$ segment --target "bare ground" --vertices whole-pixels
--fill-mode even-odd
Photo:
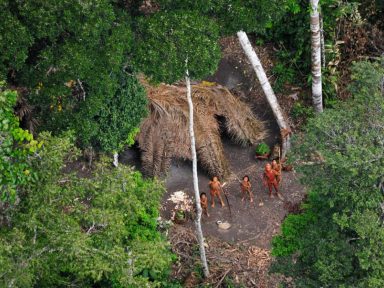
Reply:
[[[253,148],[242,148],[229,143],[225,143],[225,151],[230,162],[233,173],[225,183],[224,190],[227,194],[231,210],[231,214],[228,205],[222,208],[217,199],[215,208],[209,207],[210,218],[204,215],[202,222],[204,231],[207,235],[214,236],[230,243],[247,240],[250,244],[269,249],[271,237],[278,232],[282,220],[286,216],[288,207],[295,203],[299,203],[303,199],[305,192],[303,186],[299,184],[298,175],[294,172],[283,172],[283,180],[281,184],[281,192],[284,197],[284,201],[277,198],[269,199],[267,188],[262,185],[261,178],[266,161],[257,161],[253,159]],[[173,192],[182,190],[188,193],[193,199],[193,191],[191,167],[191,163],[181,163],[173,166],[166,180],[167,192],[164,198],[165,208],[162,212],[162,216],[167,219],[170,219],[172,206],[167,200]],[[242,202],[239,182],[237,178],[241,179],[244,175],[248,175],[251,180],[253,193],[255,198],[253,205],[249,200]],[[200,192],[206,192],[208,196],[208,177],[202,173],[199,176],[199,186]],[[232,223],[232,227],[228,230],[218,229],[216,222],[219,221]],[[259,206],[261,202],[264,206]]]

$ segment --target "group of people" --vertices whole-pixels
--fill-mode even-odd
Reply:
[[[279,190],[279,185],[281,181],[282,177],[281,178],[282,166],[278,161],[274,160],[270,163],[266,163],[264,171],[262,175],[262,182],[265,187],[268,187],[269,193],[269,198],[274,198],[273,191],[279,199],[284,200]],[[225,205],[222,197],[223,187],[217,177],[215,175],[209,183],[210,192],[211,200],[211,207],[213,208],[215,205],[215,198],[216,196],[219,200],[223,208]],[[245,174],[240,182],[240,188],[243,202],[248,196],[251,203],[255,202],[254,201],[254,197],[251,188],[252,187],[249,176]],[[207,194],[203,192],[200,196],[200,200],[202,209],[205,214],[209,217],[208,208],[208,199]]]

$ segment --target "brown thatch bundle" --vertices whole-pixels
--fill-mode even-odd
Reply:
[[[196,148],[200,165],[204,167],[210,175],[217,175],[223,178],[229,175],[229,166],[225,156],[220,136],[220,126],[216,116],[224,117],[226,130],[233,140],[242,145],[254,144],[265,137],[264,123],[255,118],[251,110],[247,105],[236,98],[225,87],[204,81],[192,86],[192,96],[194,104],[194,125],[196,140]],[[145,173],[152,176],[159,175],[169,169],[172,158],[191,159],[190,142],[188,127],[189,112],[186,95],[187,91],[185,85],[171,85],[161,84],[157,86],[152,86],[142,79],[141,83],[145,86],[149,100],[150,115],[142,122],[137,140],[142,153],[142,162]]]

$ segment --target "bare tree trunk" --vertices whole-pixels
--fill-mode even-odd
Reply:
[[[290,148],[290,128],[287,122],[284,117],[276,97],[267,77],[265,72],[260,61],[249,40],[246,33],[240,30],[237,34],[241,45],[244,51],[252,65],[260,83],[278,124],[281,130],[282,142],[282,159],[284,159],[286,155]]]
[[[311,32],[312,69],[312,93],[313,103],[315,111],[320,113],[323,112],[322,90],[321,69],[321,51],[320,22],[319,17],[318,6],[319,0],[311,0],[311,18],[310,22]]]
[[[325,49],[324,34],[323,21],[323,17],[320,13],[320,34],[321,52],[321,63],[322,68],[325,68],[326,61],[325,60]]]
[[[200,202],[200,196],[198,184],[197,167],[197,159],[195,143],[194,126],[193,110],[193,106],[190,81],[188,69],[186,69],[186,77],[187,95],[189,110],[189,132],[191,140],[192,165],[193,175],[193,182],[195,197],[196,206],[197,212],[197,216],[195,222],[196,229],[199,247],[201,260],[203,267],[204,276],[207,277],[209,276],[209,271],[205,252],[204,241],[201,224],[201,218],[202,210]]]
[[[113,157],[113,165],[116,167],[118,167],[118,153],[116,152],[114,152]]]

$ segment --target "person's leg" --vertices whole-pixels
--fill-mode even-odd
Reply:
[[[275,182],[274,186],[276,193],[276,194],[280,200],[284,200],[283,196],[281,195],[278,188],[278,184],[276,183]]]
[[[213,208],[215,206],[215,202],[214,199],[215,195],[214,191],[210,191],[211,199],[211,207]]]
[[[274,198],[273,194],[272,193],[272,183],[268,183],[269,195],[270,198]]]
[[[246,194],[245,196],[246,193],[242,187],[241,191],[242,197],[241,201],[243,202],[245,200]]]
[[[282,179],[281,175],[278,175],[276,179],[277,181],[277,183],[279,186]]]
[[[275,190],[275,194],[278,195],[279,193],[279,191],[277,182],[276,180],[273,184],[274,190]]]
[[[218,192],[218,196],[220,200],[222,208],[223,207],[225,206],[224,200],[223,202],[222,196],[220,192]]]
[[[248,191],[250,199],[250,202],[253,203],[253,195],[251,191],[249,189]]]

